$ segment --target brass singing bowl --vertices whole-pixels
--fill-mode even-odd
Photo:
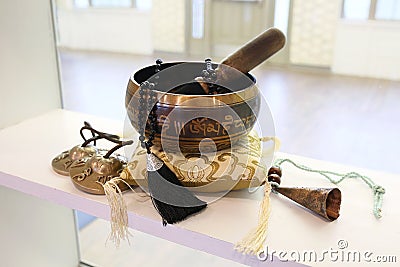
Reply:
[[[260,104],[260,94],[255,82],[255,78],[250,74],[242,74],[244,78],[240,82],[236,81],[229,85],[230,92],[222,94],[204,95],[187,95],[170,93],[171,85],[165,81],[165,74],[169,80],[192,81],[201,74],[204,67],[204,62],[172,62],[161,64],[159,73],[163,78],[164,84],[160,83],[158,87],[153,89],[158,99],[156,112],[157,116],[158,128],[153,143],[161,147],[166,151],[174,152],[179,149],[183,153],[192,153],[216,151],[228,148],[248,133],[253,127],[259,112]],[[138,89],[140,84],[156,74],[156,64],[141,69],[132,75],[128,82],[125,103],[129,119],[134,128],[138,131],[139,97]],[[150,131],[149,124],[146,124],[146,136]],[[175,71],[175,68],[185,67],[184,71]],[[201,149],[198,148],[201,141]]]

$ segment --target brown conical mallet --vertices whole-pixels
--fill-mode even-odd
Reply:
[[[324,218],[329,221],[335,221],[339,216],[340,207],[341,203],[341,191],[337,188],[314,188],[298,187],[290,188],[277,186],[273,186],[274,190],[279,193],[285,196],[318,215]],[[268,181],[280,184],[280,178],[282,174],[281,168],[275,166],[269,169],[268,176]]]

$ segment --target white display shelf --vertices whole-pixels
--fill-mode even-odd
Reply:
[[[383,207],[383,218],[379,220],[375,219],[372,213],[373,198],[371,190],[363,182],[356,180],[346,181],[339,185],[342,192],[342,202],[341,215],[337,221],[329,223],[313,215],[281,196],[271,195],[272,210],[267,241],[268,252],[290,259],[313,250],[319,259],[303,260],[302,264],[314,266],[344,265],[361,264],[346,261],[341,255],[352,252],[360,252],[361,262],[378,260],[377,256],[395,256],[400,261],[397,243],[400,238],[400,211],[397,206],[400,197],[397,191],[400,186],[400,176],[391,174],[361,169],[280,153],[279,158],[288,157],[302,164],[319,169],[327,169],[342,172],[357,171],[372,178],[379,184],[386,188]],[[88,121],[97,129],[112,133],[123,133],[123,122],[113,121],[89,115],[62,110],[56,110],[0,131],[0,185],[10,188],[74,209],[108,220],[110,211],[105,197],[87,194],[75,188],[69,178],[55,174],[50,165],[52,158],[62,151],[81,143],[79,131],[84,121]],[[163,227],[159,215],[153,207],[151,201],[139,202],[132,191],[123,194],[128,206],[129,224],[131,228],[201,251],[251,266],[296,266],[297,262],[280,260],[276,257],[261,261],[254,257],[236,252],[233,247],[257,222],[258,211],[263,192],[262,188],[253,193],[243,190],[232,192],[215,202],[211,203],[204,212],[178,224]],[[282,185],[291,186],[333,187],[333,185],[316,174],[305,173],[289,165],[283,165]],[[338,242],[347,243],[348,247],[341,250],[338,246]],[[327,254],[338,252],[338,259]],[[366,259],[364,253],[371,253]]]

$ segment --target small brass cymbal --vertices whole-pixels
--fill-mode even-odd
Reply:
[[[122,159],[122,155],[111,156],[108,158],[106,158],[101,155],[96,155],[92,157],[86,157],[72,163],[70,167],[70,176],[75,187],[83,191],[88,193],[100,195],[104,195],[103,183],[104,184],[113,178],[119,177],[121,173],[124,169],[126,167],[127,161]],[[128,189],[128,186],[122,182],[118,184],[118,185],[122,191]]]
[[[53,159],[51,163],[53,170],[57,173],[62,175],[69,176],[69,169],[73,162],[82,159],[82,158],[91,157],[98,153],[99,151],[100,150],[93,146],[89,146],[83,147],[81,145],[77,145],[68,151],[65,151],[60,154]]]
[[[85,157],[73,162],[70,167],[69,174],[74,185],[78,189],[91,194],[103,195],[105,194],[103,186],[104,184],[114,178],[119,178],[124,169],[126,168],[127,160],[124,156],[114,153],[118,149],[124,146],[133,144],[133,140],[125,141],[114,141],[117,145],[111,149],[104,155],[97,154],[91,157]],[[125,182],[117,182],[119,188],[123,191],[128,189],[129,187]]]

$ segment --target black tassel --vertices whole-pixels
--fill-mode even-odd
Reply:
[[[176,176],[161,159],[152,153],[148,153],[147,156],[147,162],[148,184],[149,190],[154,206],[163,219],[163,225],[176,223],[184,220],[189,216],[199,212],[207,207],[207,203],[197,198],[195,195],[182,185]]]

